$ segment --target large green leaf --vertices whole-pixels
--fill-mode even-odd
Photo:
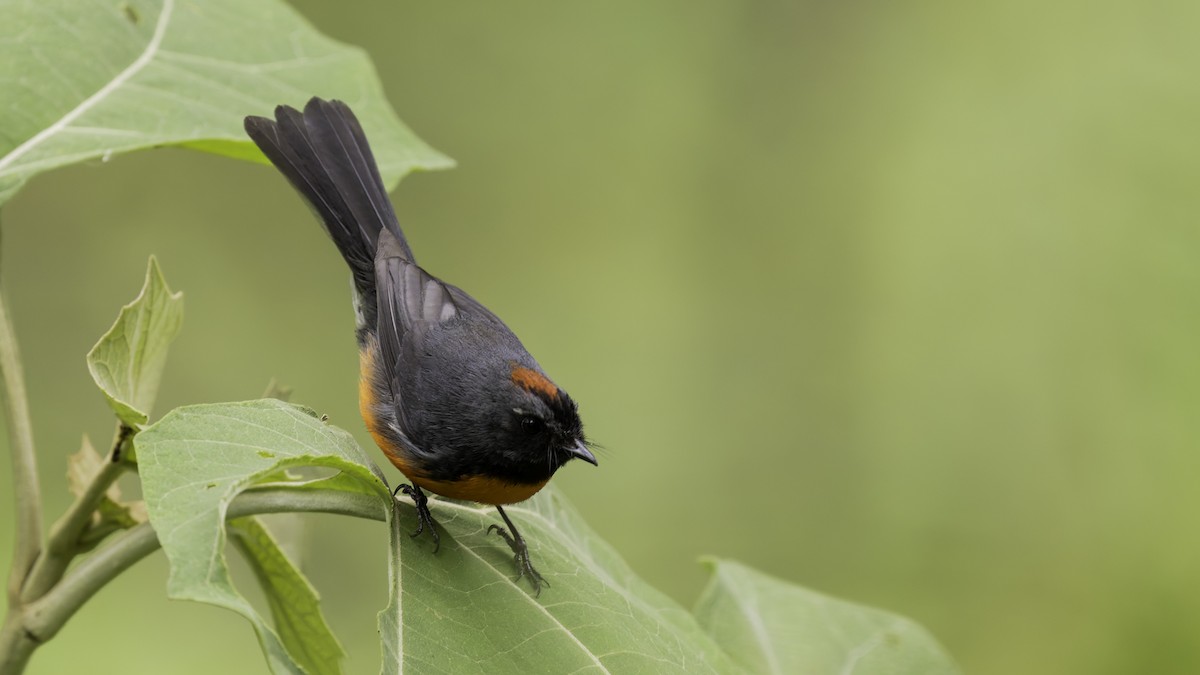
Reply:
[[[535,598],[526,581],[516,581],[512,553],[499,537],[486,531],[498,519],[493,509],[439,500],[433,504],[434,515],[449,537],[443,535],[441,550],[435,555],[427,541],[403,542],[400,573],[403,663],[408,673],[569,673],[725,673],[737,670],[686,610],[639,578],[607,543],[600,539],[556,490],[547,487],[530,501],[505,508],[529,543],[532,560],[551,585]]]
[[[193,406],[176,409],[134,437],[144,495],[150,518],[170,564],[168,597],[210,603],[233,610],[251,620],[273,673],[300,673],[307,656],[290,653],[288,646],[233,586],[224,554],[226,508],[234,496],[261,479],[277,479],[286,466],[311,465],[335,468],[366,485],[382,500],[390,500],[390,493],[350,435],[319,420],[311,411],[275,400]],[[306,661],[326,663],[330,657],[327,647]],[[308,616],[304,628],[311,635],[320,633]],[[315,611],[313,602],[301,601],[305,612]],[[258,539],[257,546],[274,545]],[[285,633],[295,626],[279,626]],[[275,564],[275,573],[287,573]]]
[[[373,142],[382,173],[390,185],[411,170],[449,167],[450,161],[424,144],[398,120],[383,96],[378,78],[364,52],[325,37],[280,0],[126,0],[107,2],[79,2],[71,0],[17,0],[0,3],[0,123],[0,204],[6,202],[31,175],[64,165],[162,145],[183,145],[243,158],[261,158],[242,132],[242,116],[268,113],[279,103],[300,105],[313,95],[343,99],[355,109]]]
[[[709,559],[704,562],[711,568],[712,578],[702,594],[695,611],[698,621],[727,653],[748,672],[766,674],[801,673],[812,675],[957,675],[959,669],[931,635],[916,623],[888,612],[835,599],[774,578],[735,562]]]
[[[115,323],[87,355],[87,364],[93,378],[122,422],[132,427],[138,427],[146,422],[156,396],[170,343],[178,333],[183,319],[182,293],[172,293],[166,283],[155,259],[151,256],[143,286],[138,296],[129,304],[123,307]]]
[[[428,537],[408,538],[417,520],[410,504],[402,502],[391,521],[392,561],[389,567],[392,593],[380,618],[384,673],[629,672],[682,673],[723,673],[737,670],[687,611],[640,579],[552,488],[530,501],[507,509],[530,544],[532,558],[551,586],[536,598],[525,580],[517,581],[511,550],[487,528],[498,521],[494,510],[435,499],[431,506],[443,532],[441,550],[435,555]],[[168,594],[229,607],[251,618],[276,673],[296,667],[276,635],[232,587],[223,555],[225,508],[238,492],[262,479],[280,480],[282,467],[305,463],[341,468],[343,475],[307,487],[366,489],[388,501],[392,497],[349,436],[300,409],[274,400],[245,403],[192,406],[175,410],[135,437],[149,514],[171,564]]]

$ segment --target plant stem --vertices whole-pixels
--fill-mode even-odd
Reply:
[[[30,571],[21,593],[21,602],[28,603],[39,598],[61,579],[66,569],[79,551],[78,543],[81,536],[91,521],[93,513],[109,488],[127,468],[126,464],[115,459],[134,432],[128,425],[120,424],[112,448],[105,461],[86,489],[51,528],[45,548]]]
[[[135,563],[150,554],[160,546],[157,536],[148,522],[119,534],[82,561],[41,598],[28,604],[24,610],[23,630],[16,637],[29,638],[35,646],[52,638],[75,612],[102,587]],[[387,504],[377,496],[338,490],[307,489],[284,486],[273,486],[244,492],[231,502],[226,514],[226,520],[257,514],[286,512],[320,512],[352,516],[383,521]],[[21,670],[5,670],[0,660],[0,675],[16,674]],[[12,644],[0,641],[0,655]]]
[[[16,338],[2,292],[0,292],[0,373],[3,379],[0,396],[3,400],[9,433],[16,523],[13,555],[8,587],[9,608],[19,604],[21,588],[31,568],[41,552],[42,540],[42,517],[39,482],[31,423]]]
[[[24,629],[21,619],[21,614],[17,612],[9,612],[0,631],[0,673],[5,675],[22,673],[38,644]]]

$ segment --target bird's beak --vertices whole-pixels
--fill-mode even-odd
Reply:
[[[595,457],[582,441],[576,441],[574,445],[568,448],[567,451],[573,457],[581,459],[595,466],[599,466]]]

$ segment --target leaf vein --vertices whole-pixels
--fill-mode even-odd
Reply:
[[[159,15],[154,32],[144,51],[133,62],[97,91],[55,122],[27,140],[0,160],[0,175],[4,175],[7,169],[22,156],[69,125],[133,77],[150,63],[158,49],[166,32],[174,6],[174,0],[164,0],[163,7]]]
[[[596,655],[590,650],[556,617],[544,607],[518,588],[518,594],[528,602],[538,609],[556,625],[577,645],[582,652],[589,656],[602,671],[611,675],[610,671],[604,666]],[[500,576],[510,584],[515,585],[508,576],[485,559],[468,546],[462,546],[463,550],[478,559],[484,566]]]

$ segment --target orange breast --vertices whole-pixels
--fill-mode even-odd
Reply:
[[[394,444],[382,430],[382,424],[375,414],[375,406],[379,403],[373,383],[373,377],[378,351],[378,344],[374,336],[370,336],[360,351],[360,370],[359,395],[360,413],[373,439],[391,463],[411,480],[416,471],[407,460],[404,454],[404,449]]]
[[[450,481],[440,481],[414,476],[409,476],[411,480],[421,488],[446,497],[494,505],[506,505],[526,500],[544,487],[547,481],[531,484],[516,484],[488,476],[477,475]]]

